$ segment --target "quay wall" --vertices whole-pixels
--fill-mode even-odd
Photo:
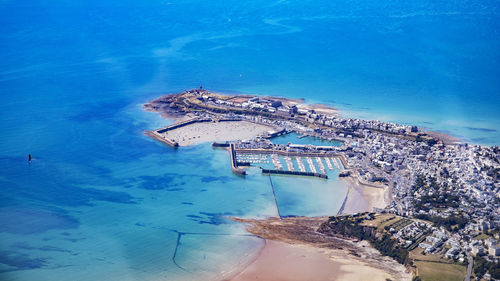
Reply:
[[[192,119],[187,120],[177,123],[173,124],[164,128],[162,128],[155,131],[158,133],[164,133],[170,130],[176,129],[181,127],[189,125],[194,123],[201,122],[211,122],[212,120],[207,118],[203,119],[194,118]]]
[[[234,148],[234,144],[230,144],[229,149],[231,164],[232,171],[237,174],[244,175],[246,175],[246,171],[243,169],[238,167],[238,164],[236,158],[236,152]]]
[[[284,170],[278,170],[262,169],[262,173],[265,174],[277,174],[292,175],[311,176],[318,177],[326,179],[329,177],[325,174],[316,173],[310,172],[292,171]]]
[[[178,143],[159,134],[155,131],[147,131],[146,134],[147,135],[161,142],[165,143],[174,148],[176,148],[179,146]]]
[[[230,146],[229,143],[225,143],[213,142],[212,145],[214,147],[228,147]]]
[[[281,150],[263,149],[235,149],[238,153],[249,154],[276,154],[284,156],[288,156],[309,157],[338,157],[342,159],[343,155],[339,153],[314,153],[294,152],[290,152]]]

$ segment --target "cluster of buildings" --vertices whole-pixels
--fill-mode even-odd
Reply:
[[[336,153],[344,154],[349,173],[362,182],[388,187],[393,200],[384,211],[408,217],[424,216],[445,219],[458,216],[465,219],[466,223],[453,231],[434,230],[433,234],[419,244],[425,251],[434,252],[447,243],[451,245],[444,254],[449,257],[462,258],[463,253],[497,255],[496,242],[480,242],[469,244],[463,241],[474,241],[474,237],[482,233],[488,233],[492,237],[499,232],[500,220],[500,148],[459,143],[447,143],[419,131],[417,127],[378,121],[344,118],[335,115],[316,112],[314,108],[288,103],[283,99],[248,97],[221,97],[197,90],[191,90],[196,92],[195,99],[202,104],[205,112],[197,110],[197,114],[217,114],[241,119],[327,139],[336,139],[344,142],[342,146],[334,148]],[[399,238],[404,240],[406,236],[416,234],[420,226],[412,224],[403,229]],[[263,142],[257,143],[238,144],[242,146],[257,146],[268,147],[273,144]],[[175,108],[180,107],[181,102],[171,99]],[[189,108],[189,103],[184,98],[183,102]],[[294,149],[306,149],[305,145]],[[454,202],[449,202],[447,198],[452,198]],[[212,105],[219,107],[212,110]],[[275,149],[286,149],[280,146]]]

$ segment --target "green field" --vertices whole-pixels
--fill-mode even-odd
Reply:
[[[415,261],[413,265],[417,266],[418,272],[418,276],[424,281],[460,281],[464,280],[465,275],[466,271],[466,267],[461,265],[422,261]]]

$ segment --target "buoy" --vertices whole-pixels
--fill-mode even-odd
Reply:
[[[29,154],[28,157],[28,161],[31,162],[31,154]]]

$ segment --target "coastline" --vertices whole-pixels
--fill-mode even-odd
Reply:
[[[325,236],[316,231],[320,224],[328,219],[325,217],[296,217],[284,219],[272,218],[262,220],[231,218],[235,221],[247,224],[247,231],[266,240],[263,248],[259,249],[257,257],[248,266],[240,268],[240,272],[235,274],[230,278],[221,280],[238,281],[261,280],[287,280],[291,281],[312,280],[388,280],[411,280],[411,276],[402,265],[389,258],[382,256],[365,241],[355,242],[334,237]]]
[[[387,194],[389,191],[389,187],[377,187],[369,186],[355,181],[358,181],[351,176],[344,179],[340,179],[347,185],[348,190],[346,196],[342,205],[337,215],[341,215],[350,214],[373,211],[374,208],[383,208],[390,202],[387,202]]]
[[[446,134],[419,132],[415,126],[404,126],[372,120],[365,121],[336,118],[340,115],[338,110],[322,104],[306,104],[283,98],[270,98],[259,103],[259,97],[243,96],[228,97],[202,90],[195,89],[178,94],[163,96],[144,106],[146,110],[161,113],[164,118],[173,119],[176,113],[184,117],[191,116],[192,120],[155,131],[161,137],[174,141],[176,145],[187,146],[205,142],[240,140],[249,139],[284,125],[305,133],[314,132],[328,139],[338,136],[347,145],[337,150],[343,158],[349,146],[351,139],[367,136],[355,130],[360,126],[389,140],[393,146],[400,140],[404,143],[409,141],[420,142],[431,146],[441,141],[447,144],[456,144],[459,140]],[[220,272],[222,280],[244,281],[249,280],[368,280],[411,280],[412,274],[407,272],[405,267],[389,257],[383,256],[366,242],[355,242],[334,237],[329,237],[316,231],[326,218],[271,218],[267,220],[255,220],[233,219],[236,221],[249,224],[246,231],[264,239],[264,246],[244,257],[257,255],[250,263],[243,258],[239,265],[228,271]],[[370,179],[355,168],[340,178],[347,187],[347,192],[337,215],[347,215],[372,211],[385,208],[391,201],[391,189],[385,183],[389,182],[390,175],[381,169],[379,174],[376,170]],[[361,167],[371,161],[354,163],[353,167]],[[298,150],[306,151],[316,147],[310,146]],[[289,145],[282,150],[298,149]],[[390,163],[385,163],[383,167],[392,167]],[[342,167],[350,166],[344,160]],[[317,150],[333,150],[322,147]],[[249,141],[249,145],[260,145]],[[365,160],[359,154],[357,159]]]
[[[294,221],[289,227],[296,228],[304,219],[306,223],[310,219],[317,225],[307,230],[302,229],[295,233],[295,238],[291,239],[275,236],[271,232],[265,235],[247,227],[248,232],[263,238],[263,245],[242,258],[239,265],[225,272],[221,272],[217,280],[245,281],[258,279],[263,280],[363,280],[371,279],[376,280],[407,280],[403,278],[395,278],[396,274],[387,272],[387,268],[383,269],[378,268],[368,262],[357,259],[352,253],[359,251],[356,247],[352,248],[348,241],[342,241],[342,246],[326,247],[320,243],[315,243],[302,238],[305,231],[314,232],[319,222],[327,218],[302,218]],[[212,141],[228,141],[253,137],[267,130],[272,130],[272,127],[245,121],[235,121],[231,122],[210,122],[196,123],[174,129],[165,133],[165,137],[174,140],[181,146],[186,146]],[[347,186],[347,191],[342,205],[337,214],[350,214],[373,210],[374,207],[382,208],[387,204],[384,199],[388,188],[381,188],[365,185],[352,175],[348,177],[339,179]],[[149,102],[149,106],[144,106],[145,110],[160,113],[162,117],[177,122],[196,117],[189,113],[185,115],[175,114],[175,110],[170,109],[166,111],[161,108],[153,108]],[[298,105],[333,115],[338,115],[338,110],[322,104],[306,105],[301,101],[295,101]],[[284,98],[279,99],[283,101],[291,102],[291,100]],[[281,223],[272,218],[272,223]],[[363,249],[371,246],[363,245]],[[389,265],[395,261],[389,260]]]
[[[261,134],[267,131],[272,131],[273,127],[258,124],[246,121],[234,121],[224,122],[220,121],[218,122],[210,122],[196,123],[170,130],[162,134],[169,139],[173,140],[179,144],[179,146],[188,146],[208,142],[221,142],[252,138]]]

